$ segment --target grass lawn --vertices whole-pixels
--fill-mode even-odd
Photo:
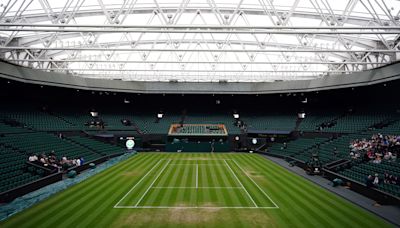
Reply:
[[[58,194],[39,204],[0,223],[0,227],[170,227],[314,227],[390,227],[391,225],[371,213],[288,171],[256,154],[217,153],[141,153],[89,179]]]

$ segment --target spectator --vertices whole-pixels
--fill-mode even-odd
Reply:
[[[379,177],[377,173],[375,173],[375,178],[374,176],[373,184],[374,186],[378,186],[379,184]]]
[[[390,182],[390,177],[389,179],[390,175],[386,172],[385,171],[384,178],[384,182],[385,184],[389,184]]]
[[[368,175],[368,177],[366,179],[366,186],[368,187],[372,187],[373,186],[373,182],[374,178],[373,179],[372,175]]]
[[[400,181],[399,181],[397,176],[393,176],[391,180],[391,184],[398,185],[400,185]]]

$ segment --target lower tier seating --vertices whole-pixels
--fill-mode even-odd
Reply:
[[[387,172],[393,175],[400,177],[400,162],[383,162],[380,164],[375,164],[370,162],[368,163],[363,163],[355,164],[350,168],[338,172],[342,175],[362,183],[365,183],[368,175],[373,175],[378,174],[380,181],[377,188],[381,190],[389,193],[396,196],[400,197],[400,185],[396,184],[384,183],[384,174]]]
[[[0,193],[17,187],[27,183],[31,182],[40,178],[40,176],[26,171],[26,167],[27,168],[25,163],[28,155],[19,151],[15,150],[4,145],[0,144],[0,158],[1,156],[0,165]]]

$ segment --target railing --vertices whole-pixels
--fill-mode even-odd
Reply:
[[[48,185],[62,180],[64,172],[57,172],[59,173],[52,174],[32,182],[25,184],[13,189],[0,193],[0,203],[5,203],[10,202],[16,198],[39,189]],[[99,164],[104,162],[114,157],[120,156],[125,153],[117,153],[105,156],[88,162],[81,166],[76,166],[69,169],[67,171],[74,170],[78,173],[90,168],[90,163]],[[29,163],[37,168],[45,169],[46,168],[35,164]]]
[[[34,191],[50,184],[60,181],[63,177],[63,173],[55,173],[37,180],[36,181],[25,184],[13,189],[0,193],[0,203],[5,203],[10,202],[16,198],[18,197]]]
[[[351,185],[349,185],[350,189],[365,196],[374,200],[381,204],[398,205],[400,205],[400,198],[396,196],[392,195],[388,193],[375,188],[370,188],[366,186],[366,184],[356,181],[347,177],[323,168],[324,176],[326,178],[330,180],[337,178],[341,179],[345,182],[347,182]]]

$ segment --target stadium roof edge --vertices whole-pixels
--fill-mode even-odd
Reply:
[[[310,80],[284,81],[266,82],[229,82],[225,83],[211,82],[180,82],[176,83],[164,82],[154,82],[132,81],[113,80],[85,78],[68,74],[64,74],[51,72],[44,72],[40,70],[27,68],[4,62],[0,62],[0,77],[25,83],[69,88],[87,90],[132,93],[157,94],[273,94],[286,93],[309,92],[334,89],[348,88],[371,85],[400,79],[400,62],[394,63],[390,65],[366,71],[349,74],[342,74]]]

